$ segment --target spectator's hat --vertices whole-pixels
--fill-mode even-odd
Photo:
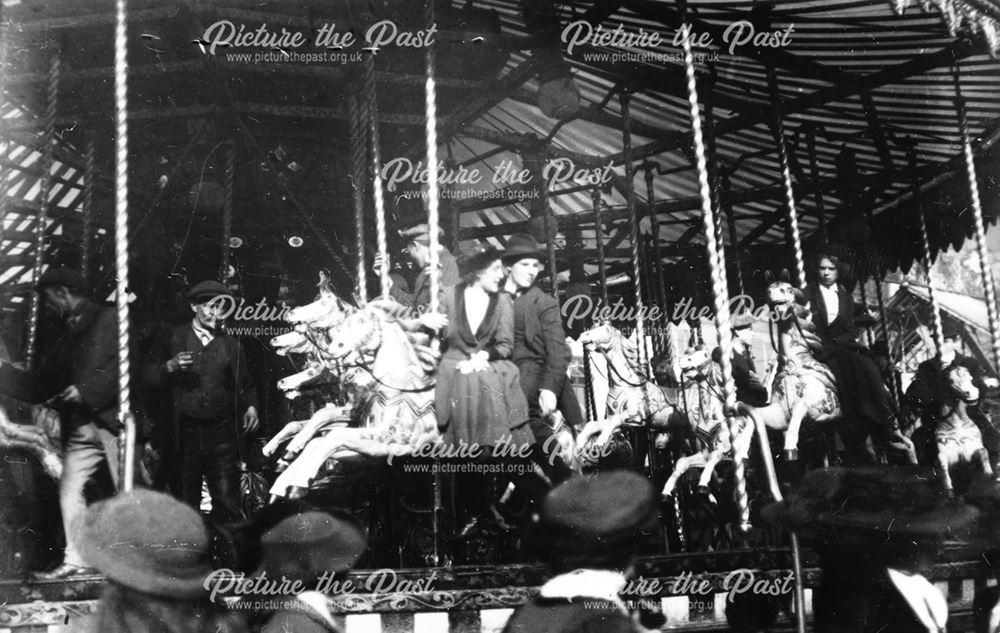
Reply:
[[[461,247],[456,257],[456,259],[459,275],[463,277],[474,272],[482,270],[495,261],[501,258],[501,252],[490,246],[484,246],[480,244],[473,244]]]
[[[527,234],[514,234],[507,239],[507,247],[503,254],[503,262],[508,265],[527,258],[535,259],[541,262],[545,262],[547,258],[547,252],[537,241],[534,236]]]
[[[86,281],[78,271],[64,267],[49,267],[41,276],[36,284],[36,290],[41,290],[48,287],[63,286],[67,288],[82,291],[88,290]]]
[[[430,229],[426,223],[422,223],[399,231],[400,236],[408,240],[425,246],[429,246],[430,240]],[[439,227],[438,232],[439,240],[442,235],[442,231]]]
[[[731,326],[733,330],[742,330],[751,328],[754,322],[753,316],[749,314],[736,314],[731,320]]]
[[[963,327],[958,323],[950,319],[948,320],[942,320],[942,334],[945,339],[962,339]]]
[[[806,474],[784,501],[766,506],[763,511],[764,520],[796,531],[804,538],[823,544],[881,547],[939,542],[946,538],[961,535],[973,528],[979,513],[971,506],[958,500],[949,500],[935,477],[916,466],[876,466],[861,468],[831,468],[812,471]]]
[[[90,506],[77,527],[82,558],[115,582],[140,592],[168,598],[189,598],[206,594],[206,580],[212,570],[209,560],[209,537],[200,516],[196,510],[166,494],[143,489],[135,489]]]
[[[205,302],[219,296],[233,296],[232,292],[225,284],[212,280],[206,280],[196,284],[187,292],[186,297],[189,302],[197,304]]]
[[[340,516],[318,511],[305,511],[286,517],[261,535],[261,559],[257,574],[266,573],[269,578],[279,578],[283,576],[291,580],[299,580],[306,584],[312,583],[326,572],[331,574],[350,569],[366,549],[366,541],[363,531],[354,520],[345,514]]]
[[[652,487],[647,479],[629,470],[597,472],[591,475],[575,477],[561,484],[550,492],[543,502],[540,517],[540,527],[548,533],[557,552],[574,555],[625,548],[656,529],[658,515]]]

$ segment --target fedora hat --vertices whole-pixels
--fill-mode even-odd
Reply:
[[[732,318],[731,324],[732,330],[739,330],[751,328],[755,320],[753,316],[749,314],[738,314]]]
[[[829,468],[808,472],[784,501],[766,506],[762,511],[764,519],[771,524],[795,530],[805,539],[824,544],[874,546],[915,544],[941,541],[947,537],[966,533],[974,527],[979,513],[975,508],[961,501],[949,500],[935,478],[921,468],[912,466],[874,466],[862,468]]]
[[[459,249],[456,259],[459,275],[463,277],[474,272],[482,270],[495,261],[501,259],[501,252],[493,247],[479,244],[470,244]]]
[[[256,574],[266,573],[271,578],[285,577],[291,580],[299,580],[306,584],[311,583],[325,573],[334,573],[350,569],[366,549],[366,540],[364,532],[352,518],[345,514],[337,516],[329,513],[311,510],[298,513],[285,518],[263,533],[260,539],[261,551],[261,560]]]
[[[144,489],[135,489],[90,506],[77,526],[81,553],[85,561],[119,584],[143,593],[170,598],[191,598],[206,594],[205,580],[212,571],[209,561],[209,537],[198,511],[168,495]]]
[[[556,549],[563,553],[583,554],[623,548],[656,528],[658,513],[651,484],[646,478],[626,470],[600,472],[570,479],[553,489],[543,502],[540,517],[540,527],[548,532]]]
[[[508,265],[522,259],[529,258],[536,259],[543,263],[547,261],[547,251],[537,241],[534,236],[527,234],[514,234],[507,239],[507,246],[503,253],[503,262]]]

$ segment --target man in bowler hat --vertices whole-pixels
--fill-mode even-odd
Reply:
[[[118,483],[118,433],[121,425],[117,417],[119,395],[117,350],[118,344],[117,316],[113,307],[102,306],[91,300],[84,278],[72,269],[51,267],[39,279],[35,290],[43,297],[47,309],[64,319],[65,325],[57,341],[47,348],[51,351],[35,371],[29,372],[7,364],[0,365],[0,382],[6,394],[28,402],[47,403],[60,412],[64,448],[63,473],[59,485],[59,498],[66,540],[64,562],[52,571],[34,574],[37,580],[53,580],[95,572],[86,565],[80,554],[80,545],[73,528],[86,510],[84,487],[103,468],[108,468],[113,482]]]
[[[176,452],[179,482],[175,481],[182,500],[196,508],[200,507],[203,476],[212,500],[212,517],[219,522],[230,522],[242,518],[238,444],[241,432],[252,433],[258,428],[257,398],[242,347],[237,339],[220,331],[223,297],[233,296],[228,287],[216,281],[203,281],[192,287],[186,295],[194,315],[191,322],[173,329],[169,340],[154,351],[143,369],[144,382],[151,387],[169,387],[171,391],[173,448]]]

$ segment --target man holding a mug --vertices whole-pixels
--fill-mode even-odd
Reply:
[[[257,399],[244,352],[237,338],[221,332],[221,297],[233,295],[227,286],[215,281],[203,281],[192,287],[186,295],[195,316],[191,322],[173,329],[170,339],[144,368],[145,383],[153,387],[171,387],[171,397],[174,446],[178,459],[180,499],[196,508],[200,507],[203,477],[207,483],[212,502],[212,516],[218,523],[241,519],[241,501],[238,442],[241,431],[249,434],[258,428]]]

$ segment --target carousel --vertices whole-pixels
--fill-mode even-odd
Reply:
[[[769,525],[760,513],[814,469],[860,463],[923,463],[949,498],[964,494],[960,462],[991,472],[1000,463],[964,411],[975,404],[961,372],[948,373],[947,410],[932,433],[939,450],[927,464],[912,441],[914,420],[902,385],[889,380],[894,421],[852,454],[845,421],[853,397],[825,363],[805,292],[819,253],[833,253],[848,274],[848,309],[868,305],[865,342],[941,358],[947,320],[968,320],[956,298],[942,317],[931,265],[947,249],[975,249],[986,343],[972,345],[987,379],[998,378],[1000,322],[986,229],[998,216],[1000,4],[989,0],[801,2],[471,0],[464,2],[215,2],[4,0],[0,20],[0,296],[3,362],[34,370],[58,325],[46,315],[35,283],[48,268],[72,267],[117,311],[121,490],[156,485],[163,395],[149,392],[137,376],[151,344],[170,325],[190,318],[183,291],[201,279],[217,279],[234,293],[226,328],[244,347],[260,397],[261,429],[239,440],[245,518],[288,498],[352,512],[367,529],[368,553],[348,576],[365,591],[327,593],[330,607],[344,631],[501,631],[510,611],[535,596],[547,573],[527,552],[520,531],[538,509],[513,478],[462,476],[463,456],[445,450],[434,403],[442,343],[408,322],[441,309],[443,256],[476,245],[504,250],[515,234],[531,234],[545,249],[541,287],[559,302],[572,360],[566,374],[585,423],[574,427],[552,416],[553,454],[575,475],[625,467],[644,474],[659,493],[660,534],[635,565],[646,598],[658,602],[661,629],[807,630],[813,628],[811,590],[822,582],[819,557],[796,532]],[[93,613],[104,581],[99,575],[41,582],[27,577],[60,561],[58,413],[4,395],[0,474],[0,630],[75,630]],[[996,579],[980,544],[953,537],[924,575],[946,596],[951,630],[973,630],[973,603]],[[740,344],[759,360],[759,400],[738,390],[733,358]],[[917,291],[885,296],[887,274],[929,271]],[[393,289],[424,284],[428,304],[416,312],[396,300]],[[414,232],[427,236],[426,263],[406,253]],[[463,506],[473,484],[487,517]],[[755,345],[733,340],[746,326],[759,333]],[[114,495],[112,482],[95,482],[94,497]]]

